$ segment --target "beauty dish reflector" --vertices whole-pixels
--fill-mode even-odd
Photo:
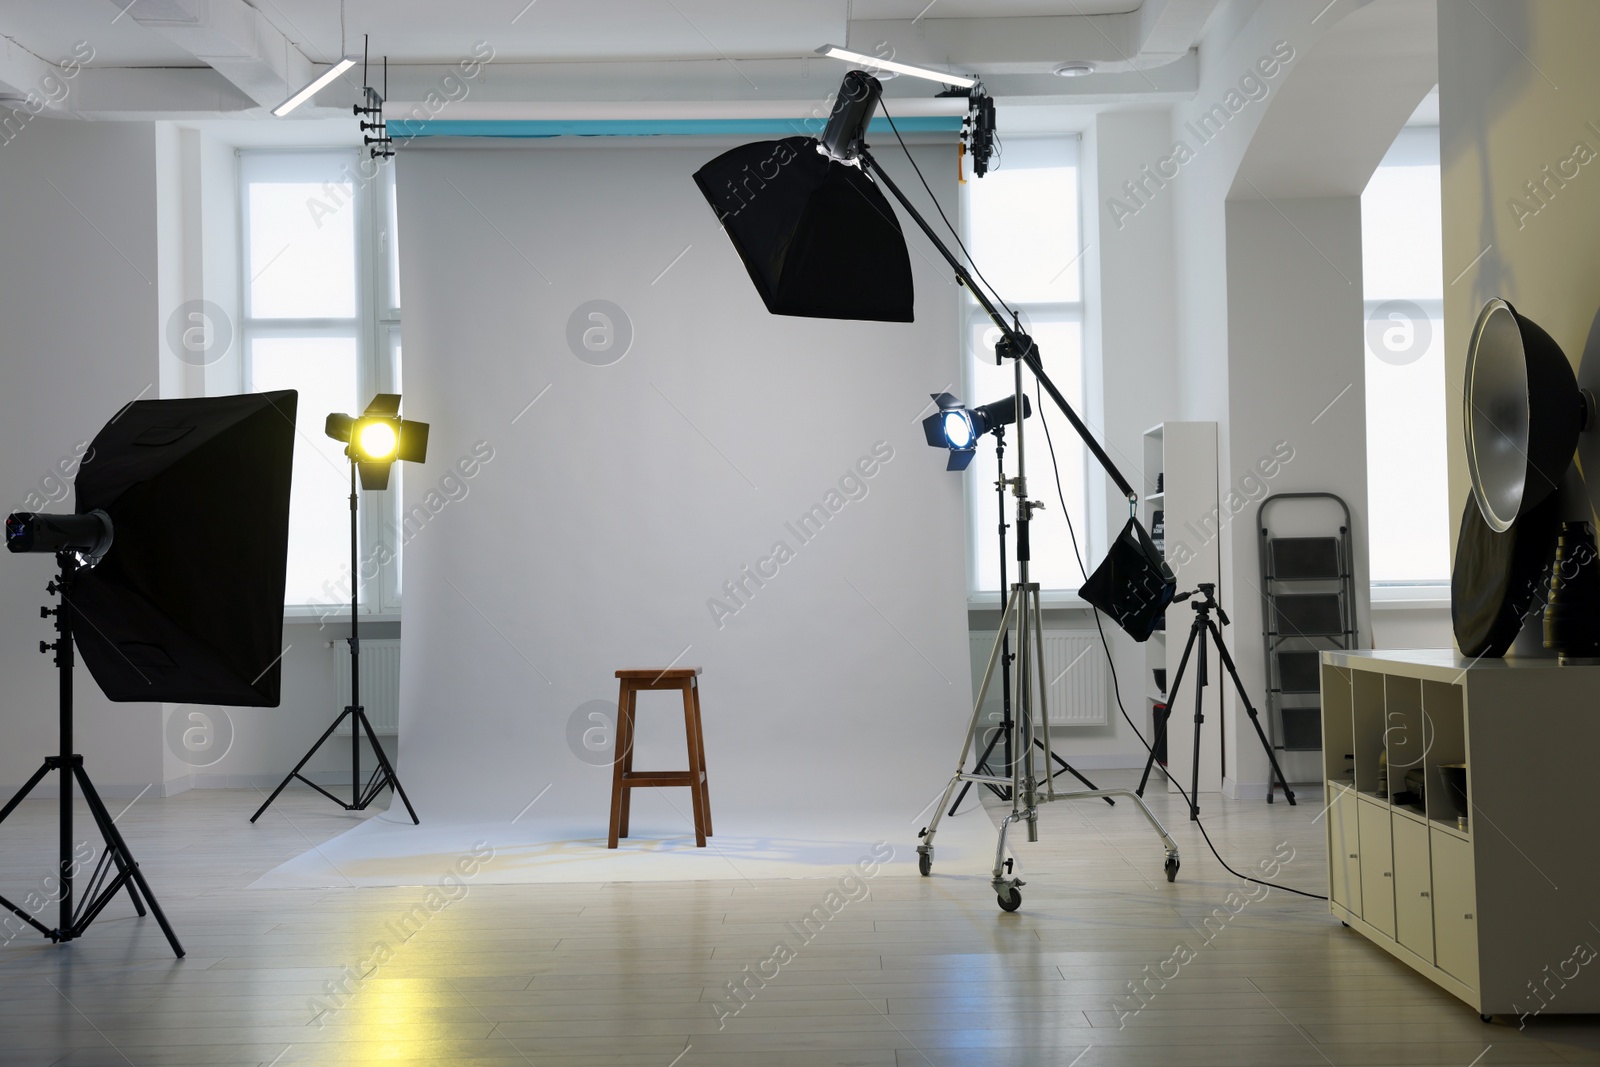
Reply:
[[[1546,566],[1554,552],[1559,526],[1559,496],[1553,494],[1524,512],[1505,532],[1493,529],[1475,500],[1468,500],[1464,508],[1452,576],[1451,607],[1453,630],[1462,655],[1473,658],[1503,656],[1513,644],[1532,605],[1547,586]]]
[[[1473,496],[1489,530],[1506,533],[1515,521],[1555,492],[1569,466],[1587,420],[1587,403],[1577,384],[1570,361],[1547,333],[1504,299],[1488,300],[1479,314],[1469,342],[1464,388],[1466,449]]]

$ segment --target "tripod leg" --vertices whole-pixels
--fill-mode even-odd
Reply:
[[[975,702],[973,712],[960,754],[955,774],[941,800],[932,820],[919,835],[924,838],[924,847],[929,844],[940,820],[946,809],[953,815],[960,802],[959,798],[952,804],[950,798],[965,769],[966,761],[978,732],[983,706],[995,673],[996,664],[1002,659],[1002,649],[1006,639],[1011,618],[1018,602],[1019,590],[1014,587],[1009,596],[1000,620],[995,640]],[[1010,721],[1002,723],[1001,731],[1005,732],[1008,751],[1010,747]],[[991,742],[976,766],[982,766],[995,745]],[[963,799],[969,782],[964,784],[961,793]]]
[[[353,708],[347,707],[318,740],[252,816],[249,821],[255,823],[289,783],[298,776],[304,767],[320,748],[342,723],[345,717],[353,713]]]
[[[1207,646],[1202,632],[1199,644],[1195,692],[1195,702],[1192,774],[1189,799],[1191,821],[1198,821],[1199,773],[1204,716],[1204,694],[1208,682],[1207,671]],[[1200,632],[1199,628],[1200,624],[1197,616],[1196,633]]]
[[[974,767],[975,772],[988,770],[988,759],[1001,739],[1003,732],[1009,729],[1009,724],[1003,723],[992,734],[984,750],[980,755]],[[946,814],[953,816],[967,794],[973,783],[968,781],[963,783],[962,787]],[[989,788],[1003,800],[1009,799],[1002,787],[990,784]]]
[[[1136,795],[1142,798],[1156,758],[1156,753],[1167,740],[1167,725],[1184,677],[1197,636],[1197,629],[1191,628],[1190,635],[1186,643],[1167,695],[1167,712],[1157,724],[1152,742],[1151,749]]]
[[[1219,656],[1237,691],[1266,754],[1274,774],[1290,805],[1296,805],[1296,800],[1276,759],[1271,745],[1259,721],[1258,714],[1248,696],[1229,653],[1223,643],[1221,632],[1214,623],[1208,623],[1216,640]],[[1269,783],[1268,801],[1271,802],[1271,787]]]
[[[106,836],[106,845],[126,863],[126,873],[138,887],[176,956],[183,957],[185,952],[171,927],[120,833],[116,827],[82,765],[79,761],[73,765],[74,774],[91,809]]]
[[[46,775],[55,768],[54,762],[47,759],[28,781],[18,790],[0,812],[0,822],[8,817],[21,801],[25,799]],[[4,897],[0,895],[0,905],[47,937],[52,937],[52,932],[33,916]]]
[[[414,824],[420,824],[419,820],[405,793],[398,777],[370,722],[365,715],[364,710],[357,708],[356,715],[373,749],[376,759],[382,768],[384,777],[403,803]]]

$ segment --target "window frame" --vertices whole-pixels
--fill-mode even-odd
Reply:
[[[996,609],[1004,607],[1006,590],[982,589],[979,584],[979,550],[983,539],[982,528],[996,525],[994,469],[980,470],[976,462],[963,474],[966,521],[966,584],[969,609]],[[1082,401],[1079,415],[1089,422],[1089,410],[1096,406],[1088,390],[1098,376],[1090,373],[1092,355],[1088,341],[1084,257],[1079,249],[1073,264],[1079,275],[1077,301],[1006,301],[1025,321],[1074,324],[1079,332],[1078,394]],[[977,360],[992,362],[992,357],[973,350],[971,340],[983,327],[993,327],[992,319],[970,293],[962,289],[958,319],[962,398],[973,404]],[[1093,531],[1093,496],[1101,487],[1101,474],[1089,461],[1089,451],[1074,439],[1079,454],[1081,495],[1071,519],[1086,570],[1093,571],[1098,540]],[[1053,474],[1049,471],[1050,453],[1042,431],[1029,426],[1028,442],[1030,498],[1043,502],[1050,513],[1059,510]],[[1068,145],[1076,175],[1076,234],[1081,245],[1084,234],[1083,169],[1081,135],[1076,134],[1023,138],[1019,141]],[[968,196],[974,183],[984,180],[972,176],[958,193],[958,223],[962,240],[969,249],[974,243]],[[1014,497],[1007,495],[1007,581],[1016,582]],[[1085,605],[1074,588],[1040,587],[1041,602],[1057,606]],[[1030,372],[1024,372],[1024,389],[1037,407],[1037,388]],[[1015,439],[1008,434],[1008,478],[1015,475]],[[1003,170],[1003,157],[994,172]]]
[[[379,164],[375,178],[367,180],[360,147],[243,147],[238,149],[237,186],[239,234],[240,337],[243,390],[254,391],[253,341],[273,336],[329,337],[354,335],[357,349],[357,399],[397,390],[400,378],[399,358],[400,310],[389,254],[395,242],[392,227],[394,196],[393,167]],[[251,313],[250,168],[247,157],[290,159],[297,157],[345,157],[355,178],[352,188],[356,315],[351,318],[255,318]],[[405,464],[394,465],[388,490],[359,492],[358,552],[362,561],[388,559],[374,581],[360,581],[360,616],[372,620],[399,619],[401,538],[398,534]],[[285,603],[285,619],[326,616],[329,603]],[[320,435],[323,413],[300,411],[297,416],[297,433]]]

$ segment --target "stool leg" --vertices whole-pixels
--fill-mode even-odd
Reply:
[[[621,760],[615,757],[616,751],[622,751],[628,736],[628,696],[629,684],[626,679],[619,683],[619,695],[613,767],[613,779],[608,848],[616,850],[622,823],[622,813],[623,797],[625,792],[623,778],[624,769]]]
[[[702,777],[702,755],[697,739],[697,719],[692,682],[685,682],[682,691],[685,726],[686,745],[689,762],[689,773],[697,847],[705,847],[708,830],[706,816]]]
[[[698,683],[692,679],[692,686],[694,717],[694,737],[698,752],[700,769],[702,774],[700,784],[703,800],[703,807],[706,837],[713,836],[712,812],[709,797],[709,777],[703,741],[703,728]]]
[[[634,767],[634,738],[636,730],[636,718],[638,690],[636,683],[629,681],[626,700],[626,733],[619,732],[618,744],[626,746],[619,763],[623,777],[623,788],[620,811],[620,836],[628,837],[633,783],[627,780]]]

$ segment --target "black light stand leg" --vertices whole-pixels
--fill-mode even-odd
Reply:
[[[147,883],[139,867],[84,769],[81,757],[73,755],[71,769],[82,790],[91,812],[106,843],[107,851],[112,857],[120,873],[97,896],[85,900],[82,914],[76,918],[63,940],[81,936],[88,926],[115,894],[127,883],[130,890],[136,885],[177,957],[183,957],[185,952]]]
[[[1168,721],[1180,689],[1199,630],[1197,625],[1192,627],[1167,695],[1167,714],[1157,723],[1150,751],[1136,795],[1142,798],[1156,759],[1156,752],[1160,750],[1166,742]]]
[[[31,792],[50,771],[56,768],[58,762],[53,758],[47,758],[42,765],[0,811],[0,822],[4,821],[13,811]],[[55,932],[38,921],[35,917],[4,897],[0,895],[0,905],[53,941],[57,940]]]
[[[363,709],[357,707],[355,713],[366,733],[382,772],[382,778],[375,777],[361,803],[362,808],[366,807],[384,786],[391,786],[403,803],[414,824],[421,823],[408,799],[397,775]]]
[[[351,707],[346,707],[313,746],[308,750],[295,767],[280,783],[273,792],[251,817],[249,821],[255,823],[259,818],[291,781],[297,778],[343,805],[344,803],[321,787],[305,778],[300,772],[320,748],[343,722],[345,717],[352,714],[355,709]]]
[[[1259,721],[1258,714],[1248,696],[1229,653],[1224,645],[1221,632],[1214,622],[1208,621],[1208,625],[1217,645],[1219,656],[1236,689],[1272,767],[1273,772],[1290,805],[1296,805],[1296,800],[1276,759],[1271,745]],[[1267,801],[1272,803],[1272,789],[1269,783]]]
[[[1196,617],[1195,632],[1199,637],[1199,652],[1196,677],[1192,774],[1189,801],[1191,821],[1198,821],[1199,768],[1200,764],[1205,690],[1208,683],[1207,666],[1207,645],[1199,616]]]

